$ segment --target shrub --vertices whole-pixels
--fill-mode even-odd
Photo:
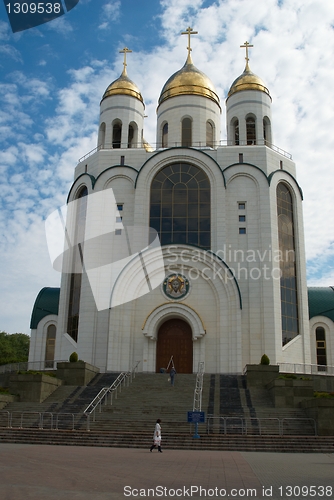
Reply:
[[[75,352],[74,352],[70,355],[69,360],[69,362],[77,362],[78,360],[78,354]]]
[[[270,360],[268,356],[265,354],[263,354],[261,358],[261,360],[260,364],[263,365],[268,365],[270,364]]]

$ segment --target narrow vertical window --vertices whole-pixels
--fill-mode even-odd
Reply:
[[[316,330],[316,351],[317,359],[318,371],[326,371],[327,362],[326,343],[325,335],[325,331],[323,327],[317,327]]]
[[[297,279],[295,256],[295,243],[294,226],[292,197],[289,188],[283,183],[279,183],[277,187],[277,202],[278,224],[278,235],[280,255],[280,266],[281,276],[280,281],[281,303],[282,331],[282,344],[286,344],[299,334]]]
[[[100,148],[104,148],[105,146],[105,142],[106,124],[104,123],[103,122],[100,126],[99,132],[98,145]]]
[[[256,143],[256,136],[255,119],[252,117],[248,117],[246,120],[246,129],[247,141],[247,145],[255,145]]]
[[[121,146],[121,140],[122,126],[120,122],[118,122],[113,125],[112,142],[112,147],[115,148],[120,148]]]
[[[206,123],[206,146],[213,148],[214,146],[214,128],[212,123],[208,121]]]
[[[184,118],[182,121],[182,138],[181,142],[183,147],[191,147],[192,143],[192,123],[190,118]]]
[[[128,148],[130,148],[134,147],[134,143],[133,145],[134,139],[134,127],[131,125],[129,125],[128,132]]]
[[[162,148],[167,148],[168,146],[168,123],[165,123],[162,129]]]
[[[79,314],[81,290],[82,278],[82,260],[83,244],[85,231],[85,227],[88,189],[84,186],[79,195],[76,204],[76,211],[75,240],[78,244],[73,247],[72,266],[73,271],[70,277],[70,286],[68,311],[67,332],[77,343],[78,336]]]
[[[239,123],[238,119],[235,119],[232,126],[233,128],[233,144],[235,145],[239,145]]]
[[[56,333],[56,326],[54,325],[49,325],[47,329],[46,345],[45,354],[45,368],[53,368],[54,360],[55,347]]]

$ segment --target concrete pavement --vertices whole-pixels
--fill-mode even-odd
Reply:
[[[110,448],[15,444],[0,443],[0,500],[103,500],[143,498],[230,498],[311,499],[316,500],[334,498],[334,454],[308,454],[208,451],[166,450],[161,454],[156,451],[149,452],[149,442],[147,449],[123,449]]]

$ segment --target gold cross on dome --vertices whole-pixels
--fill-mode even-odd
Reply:
[[[131,50],[126,47],[123,48],[123,49],[118,52],[120,53],[124,53],[124,61],[123,63],[124,69],[125,72],[127,64],[126,61],[126,57],[127,53],[132,53],[132,50]]]
[[[191,35],[198,34],[198,32],[193,30],[191,27],[189,27],[183,32],[180,33],[183,35],[188,35],[188,46],[187,48],[188,52],[188,56],[190,56],[190,52],[192,51],[191,44]]]
[[[240,48],[246,48],[246,56],[245,58],[246,60],[247,65],[249,60],[248,53],[248,49],[254,47],[252,44],[251,46],[247,40],[244,44],[245,45],[241,45]]]

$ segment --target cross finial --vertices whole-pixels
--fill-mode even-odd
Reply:
[[[245,45],[241,45],[240,48],[246,48],[246,58],[245,56],[246,61],[246,65],[248,65],[249,58],[248,55],[248,49],[253,47],[253,45],[250,45],[248,41],[247,41],[243,44]]]
[[[190,52],[192,51],[191,44],[191,35],[198,34],[198,32],[193,30],[191,27],[189,27],[183,32],[180,33],[183,35],[188,35],[188,48],[187,46],[188,53],[188,57],[190,57]]]
[[[126,68],[127,64],[126,61],[126,57],[127,53],[132,53],[132,50],[131,50],[126,47],[123,48],[123,49],[118,52],[120,53],[124,53],[124,59],[123,66],[124,66],[123,70],[123,74],[126,74]]]

